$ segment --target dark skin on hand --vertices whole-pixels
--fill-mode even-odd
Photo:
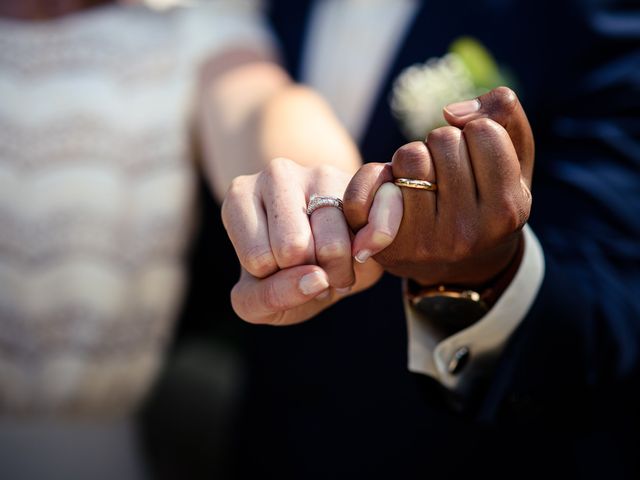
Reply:
[[[389,273],[411,279],[423,285],[447,284],[473,287],[488,284],[515,261],[522,237],[521,229],[528,219],[532,201],[530,191],[534,160],[534,144],[532,132],[522,106],[514,93],[506,87],[500,87],[478,98],[477,111],[459,115],[445,109],[445,118],[450,125],[432,131],[425,141],[406,144],[397,150],[390,164],[365,164],[353,177],[344,194],[344,213],[351,228],[356,232],[366,224],[375,193],[382,184],[401,177],[437,182],[438,192],[402,188],[404,212],[399,232],[392,244],[374,257]]]
[[[10,18],[25,20],[45,20],[61,16],[89,8],[104,4],[113,3],[113,0],[0,0],[0,16]]]

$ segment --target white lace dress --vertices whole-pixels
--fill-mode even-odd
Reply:
[[[233,46],[262,46],[269,41],[252,1],[207,1],[190,7],[158,12],[142,6],[107,5],[47,22],[0,21],[0,416],[66,415],[117,416],[129,414],[147,391],[159,367],[185,289],[185,255],[193,225],[195,172],[188,129],[199,67],[204,60]]]

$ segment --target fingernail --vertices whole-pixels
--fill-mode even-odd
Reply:
[[[356,254],[354,258],[359,263],[364,263],[368,260],[371,255],[371,251],[367,250],[362,250]]]
[[[305,295],[309,295],[316,294],[328,288],[329,286],[328,282],[324,275],[317,271],[316,271],[303,276],[300,280],[298,286],[300,291]]]
[[[402,198],[402,194],[397,186],[392,183],[388,182],[382,185],[377,192],[370,213],[369,221],[377,225],[377,229],[372,236],[372,240],[376,245],[387,246],[390,242],[390,236],[384,232],[392,232],[394,225],[398,224],[398,219],[393,218],[394,214],[393,208],[396,197]]]
[[[448,112],[456,116],[462,117],[478,111],[481,105],[478,99],[472,99],[474,100],[469,100],[455,103],[448,105],[445,108]]]
[[[336,288],[336,292],[341,295],[344,295],[352,291],[352,287],[345,287],[343,288]]]

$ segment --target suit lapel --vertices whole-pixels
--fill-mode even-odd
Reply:
[[[269,3],[268,13],[271,23],[280,41],[281,50],[284,57],[285,66],[289,72],[296,80],[299,79],[299,72],[309,16],[310,16],[313,0],[274,0]]]
[[[406,67],[416,63],[422,63],[432,57],[439,57],[446,53],[449,46],[455,38],[459,36],[460,32],[471,31],[463,23],[472,21],[468,16],[459,16],[455,8],[445,5],[449,2],[434,2],[422,1],[418,11],[404,39],[394,62],[388,71],[371,116],[369,123],[361,140],[360,148],[365,162],[388,162],[397,148],[407,142],[390,110],[389,100],[394,80]]]
[[[498,13],[502,8],[491,7],[497,0],[491,2],[464,1],[459,4],[451,5],[447,2],[420,0],[420,5],[414,19],[410,25],[400,48],[384,79],[366,128],[360,143],[360,148],[365,162],[388,162],[398,147],[407,142],[389,108],[389,99],[393,82],[403,69],[415,63],[421,63],[432,57],[439,57],[446,53],[450,44],[463,33],[476,36],[491,47],[491,41],[503,24]],[[313,0],[272,0],[269,4],[269,15],[272,25],[280,40],[285,62],[289,72],[298,80],[308,24],[314,2]],[[508,0],[503,3],[510,4]]]

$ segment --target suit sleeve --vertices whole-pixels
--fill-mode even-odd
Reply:
[[[537,298],[525,318],[511,337],[488,383],[477,391],[478,416],[485,421],[548,419],[560,425],[570,422],[580,424],[594,417],[593,412],[608,412],[606,421],[624,426],[638,411],[640,383],[640,76],[640,14],[637,8],[605,7],[614,2],[598,2],[585,14],[589,31],[584,34],[582,49],[574,54],[570,66],[575,70],[560,89],[561,94],[548,91],[549,103],[540,108],[537,136],[538,153],[534,183],[534,208],[530,222],[544,248],[546,272]]]
[[[405,310],[408,328],[408,366],[410,371],[432,377],[448,390],[464,397],[469,386],[474,384],[476,378],[489,375],[497,358],[499,357],[509,338],[526,315],[537,294],[544,275],[544,255],[537,239],[529,227],[525,226],[523,231],[524,239],[524,254],[516,274],[497,302],[489,312],[472,325],[452,335],[439,331],[438,327],[408,302],[405,293]]]

